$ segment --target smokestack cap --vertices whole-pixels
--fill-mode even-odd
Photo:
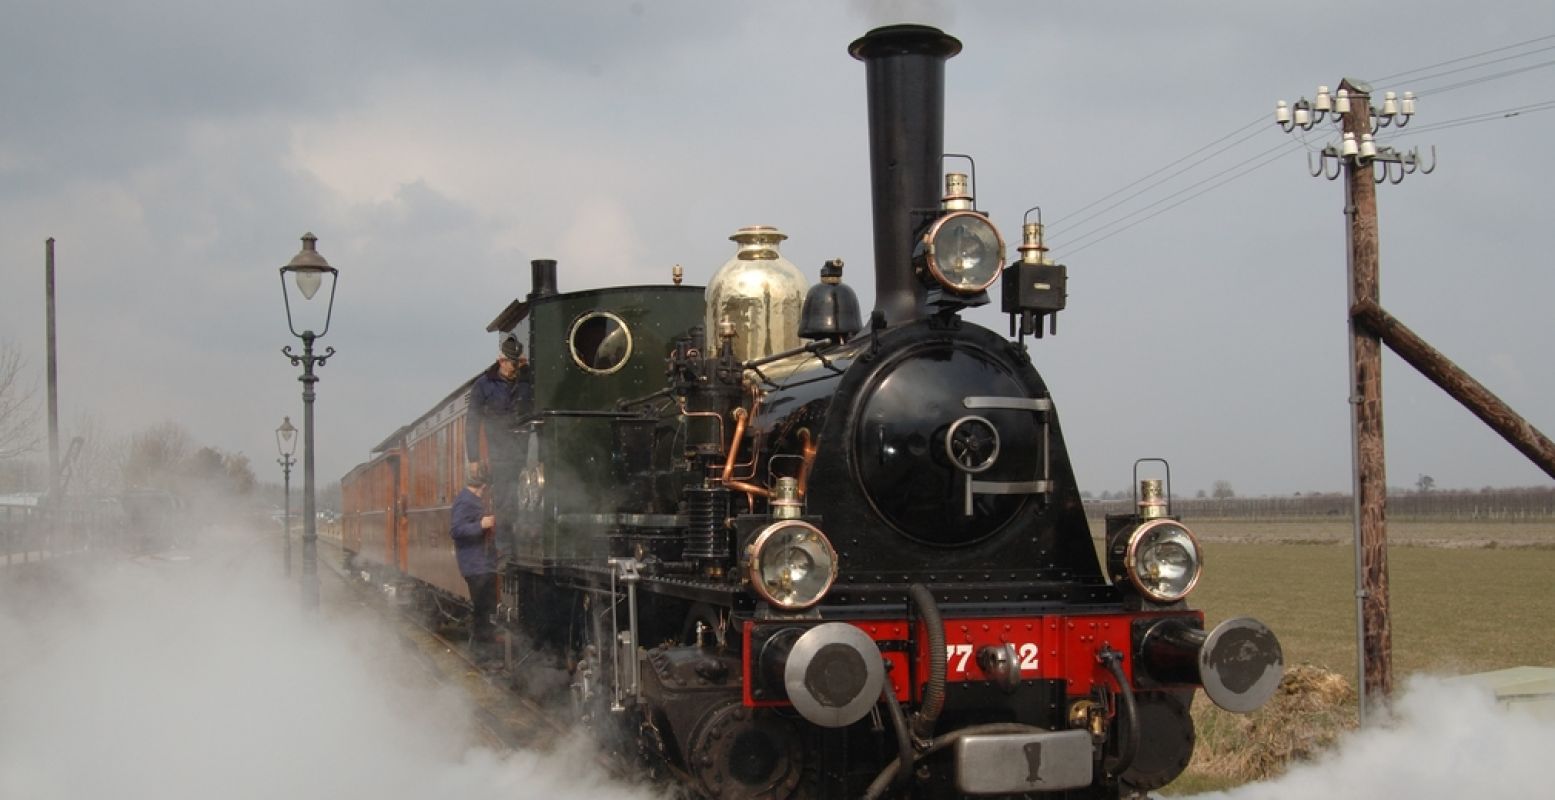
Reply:
[[[896,55],[927,55],[947,58],[958,54],[962,48],[962,42],[935,27],[913,24],[901,24],[875,28],[849,45],[849,54],[859,60]]]
[[[557,274],[557,261],[553,259],[535,259],[530,261],[531,267],[531,291],[529,297],[534,298],[551,296],[558,293]]]

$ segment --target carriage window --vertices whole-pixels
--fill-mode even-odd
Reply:
[[[449,475],[448,467],[449,463],[449,430],[445,427],[437,430],[435,448],[436,464],[437,500],[439,504],[449,503],[448,491]]]
[[[572,324],[568,337],[569,346],[574,362],[585,371],[597,374],[608,374],[616,372],[624,366],[632,351],[632,340],[630,331],[623,320],[610,312],[595,311],[581,316]]]

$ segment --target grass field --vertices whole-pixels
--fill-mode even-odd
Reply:
[[[1397,537],[1389,550],[1390,602],[1395,678],[1414,672],[1455,673],[1480,671],[1526,664],[1555,665],[1555,531],[1546,531],[1548,547],[1452,547],[1405,546],[1406,537]],[[1354,554],[1351,544],[1233,542],[1204,537],[1205,574],[1192,599],[1213,622],[1231,616],[1250,615],[1266,621],[1280,636],[1288,663],[1310,663],[1344,675],[1353,684],[1356,676]],[[1528,536],[1531,532],[1518,530],[1513,535]]]
[[[1389,569],[1394,679],[1400,691],[1411,673],[1460,674],[1524,665],[1555,666],[1555,523],[1394,523],[1389,523]],[[1233,616],[1254,616],[1269,625],[1280,637],[1287,665],[1309,664],[1341,675],[1353,688],[1357,675],[1353,547],[1349,521],[1250,523],[1189,521],[1204,546],[1205,574],[1189,601],[1205,611],[1208,626]],[[1240,747],[1250,726],[1214,709],[1200,710],[1196,704],[1203,756],[1167,793],[1187,793],[1242,783],[1250,776],[1227,773],[1214,749]],[[1314,739],[1329,739],[1356,716],[1352,696],[1347,706],[1308,714],[1310,725],[1331,730],[1313,732]]]

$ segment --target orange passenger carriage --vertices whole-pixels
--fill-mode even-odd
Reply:
[[[447,601],[469,603],[468,591],[455,562],[449,531],[449,510],[465,481],[464,426],[465,414],[464,397],[473,378],[410,424],[401,428],[374,448],[374,457],[350,471],[342,480],[343,521],[341,534],[351,569],[369,572],[375,580],[397,590],[406,589],[406,599],[423,604],[430,610],[452,608]]]

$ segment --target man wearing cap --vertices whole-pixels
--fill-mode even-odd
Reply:
[[[496,518],[496,546],[499,559],[505,559],[511,554],[513,545],[511,535],[516,514],[518,477],[524,461],[524,437],[516,431],[516,421],[531,412],[533,401],[533,386],[529,364],[522,345],[512,333],[504,333],[500,341],[498,360],[474,381],[468,396],[465,428],[467,459],[472,475],[481,463],[480,440],[484,433],[491,485],[491,499]]]
[[[497,562],[492,540],[495,517],[486,513],[483,498],[487,488],[487,479],[484,469],[477,467],[470,474],[465,487],[456,498],[452,506],[450,531],[460,572],[466,581],[473,609],[470,645],[472,656],[481,661],[493,661],[496,657],[495,646],[497,641],[492,617],[497,603]]]

